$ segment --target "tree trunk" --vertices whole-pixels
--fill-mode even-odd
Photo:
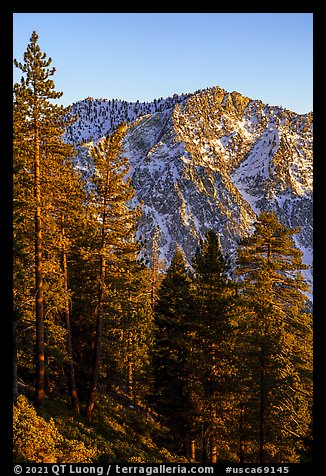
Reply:
[[[217,452],[216,437],[215,435],[211,435],[210,440],[210,462],[212,463],[216,463],[217,461]]]
[[[239,442],[239,459],[241,464],[245,463],[244,462],[245,445],[244,444],[244,407],[242,402],[240,405],[240,409],[239,428],[239,435],[240,433]]]
[[[185,457],[189,460],[190,460],[190,440],[189,435],[187,432],[184,436],[183,434],[183,453]]]
[[[210,462],[212,463],[216,463],[217,461],[217,453],[216,432],[217,428],[216,421],[216,408],[215,404],[212,404],[211,409],[211,432],[209,440],[210,454]]]
[[[190,444],[190,458],[191,462],[195,462],[196,460],[196,448],[195,450],[196,441],[193,439],[191,439]]]
[[[203,439],[202,457],[202,463],[205,464],[209,463],[210,462],[209,453],[209,440],[205,435]]]
[[[91,421],[92,414],[94,409],[99,375],[100,359],[100,350],[102,338],[103,320],[103,312],[104,290],[103,291],[106,269],[106,264],[104,256],[101,257],[100,274],[100,278],[98,298],[98,307],[96,329],[95,343],[94,356],[92,370],[91,385],[89,397],[85,413],[88,420]]]
[[[133,399],[134,395],[134,391],[133,372],[133,366],[131,350],[132,344],[132,338],[131,333],[129,330],[127,340],[128,338],[128,346],[127,344],[128,349],[127,370],[127,381],[128,395],[130,399]]]
[[[195,462],[196,457],[195,454],[195,440],[191,438],[191,437],[188,432],[186,435],[185,433],[183,440],[184,454],[187,459],[191,462]]]
[[[43,403],[45,392],[45,370],[44,351],[45,347],[44,342],[44,299],[43,295],[42,248],[42,233],[41,210],[41,196],[40,173],[40,155],[39,134],[39,130],[37,112],[35,112],[34,124],[35,138],[34,136],[35,152],[34,175],[34,193],[36,205],[35,218],[35,283],[36,293],[35,297],[36,301],[36,374],[35,397],[35,402],[37,407],[41,407]]]
[[[217,429],[216,420],[216,403],[213,401],[211,401],[210,406],[210,412],[211,422],[210,420],[211,430],[209,439],[209,443],[210,451],[209,450],[210,457],[210,463],[217,463],[217,456],[216,433]],[[216,393],[215,386],[216,357],[216,343],[212,342],[210,345],[211,364],[210,375],[210,391],[211,399],[213,399]],[[213,294],[210,292],[210,301]]]
[[[17,366],[17,341],[16,343],[17,335],[17,312],[19,311],[14,310],[13,317],[13,399],[14,403],[15,403],[18,396],[18,385]]]
[[[260,371],[260,397],[259,420],[259,463],[262,464],[265,462],[264,445],[265,447],[265,407],[266,403],[265,398],[266,394],[265,387],[265,359],[264,344],[262,344],[261,348]]]
[[[65,303],[65,321],[67,333],[66,344],[67,342],[68,362],[69,382],[72,408],[79,414],[80,412],[79,402],[76,383],[75,374],[73,355],[73,351],[71,331],[70,314],[70,310],[68,294],[68,275],[67,258],[67,254],[65,250],[65,245],[63,241],[63,243],[62,260],[64,279]],[[65,236],[64,229],[64,217],[62,214],[61,219],[61,231],[63,240],[64,240]]]

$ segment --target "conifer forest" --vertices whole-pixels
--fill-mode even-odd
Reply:
[[[229,255],[222,250],[219,229],[207,229],[190,260],[186,258],[178,245],[169,265],[160,258],[159,241],[155,232],[149,247],[137,233],[144,203],[137,204],[123,145],[128,125],[123,121],[90,150],[94,166],[86,177],[72,165],[76,147],[63,139],[64,131],[78,119],[69,109],[56,103],[63,93],[56,90],[52,60],[40,48],[37,34],[34,30],[22,61],[14,60],[14,64],[21,72],[21,81],[14,84],[13,113],[13,169],[14,271],[13,446],[15,462],[54,463],[263,463],[293,463],[310,462],[312,457],[312,315],[308,296],[311,291],[303,272],[307,267],[294,239],[300,229],[284,226],[273,211],[262,210],[253,223],[251,234],[238,241],[233,266]]]

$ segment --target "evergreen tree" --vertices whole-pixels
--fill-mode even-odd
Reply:
[[[149,271],[140,262],[132,261],[128,265],[128,271],[123,274],[115,285],[118,292],[118,301],[120,309],[115,312],[107,326],[109,343],[115,342],[115,349],[114,364],[116,371],[116,376],[122,388],[126,390],[128,396],[135,406],[138,402],[142,404],[146,403],[146,399],[151,380],[151,367],[149,351],[152,344],[153,326],[153,313],[151,309]],[[114,338],[114,334],[120,338]]]
[[[151,301],[152,309],[154,309],[154,306],[157,300],[157,295],[160,284],[162,277],[162,270],[165,269],[165,262],[159,258],[159,241],[160,235],[159,228],[157,225],[154,230],[154,234],[153,234],[150,264],[151,275],[150,279],[151,283]]]
[[[57,191],[52,200],[52,214],[55,218],[56,225],[51,240],[53,250],[60,264],[59,285],[63,303],[64,324],[66,333],[67,364],[69,387],[72,406],[77,413],[79,413],[79,403],[75,372],[71,316],[72,305],[74,296],[73,296],[69,278],[70,272],[70,264],[74,251],[78,252],[79,236],[83,234],[85,228],[88,224],[85,214],[85,209],[86,195],[84,190],[85,185],[81,176],[74,169],[69,156],[63,161],[60,154],[54,154],[52,165],[53,167],[51,175],[53,186]]]
[[[247,458],[256,461],[255,451],[260,463],[269,462],[298,462],[298,452],[302,446],[304,439],[310,437],[311,392],[312,338],[311,317],[307,309],[307,293],[309,289],[300,271],[307,268],[302,262],[302,254],[296,247],[292,236],[299,231],[280,225],[274,212],[262,212],[256,221],[253,235],[241,241],[237,256],[237,273],[240,278],[239,283],[242,308],[239,320],[239,337],[238,348],[244,381],[243,400],[247,431],[246,438],[249,451]]]
[[[118,299],[118,292],[122,277],[125,273],[129,272],[131,264],[135,262],[138,248],[134,238],[142,208],[131,206],[131,202],[134,197],[134,191],[131,185],[131,179],[124,179],[129,169],[127,165],[128,160],[122,156],[122,140],[126,131],[126,126],[123,122],[112,135],[105,138],[96,146],[91,151],[94,162],[94,173],[90,180],[93,185],[93,194],[89,205],[98,225],[95,230],[98,247],[94,257],[98,261],[96,319],[96,329],[90,391],[86,408],[86,415],[90,420],[94,408],[99,377],[101,356],[101,346],[103,338],[103,321],[110,305],[111,311],[117,312],[116,306],[120,306]]]
[[[24,138],[24,131],[21,126],[23,123],[26,110],[24,101],[19,99],[21,89],[18,83],[14,87],[15,100],[13,110],[13,189],[14,193],[13,202],[13,259],[14,263],[13,271],[14,331],[14,343],[15,347],[14,360],[14,395],[16,399],[18,392],[18,374],[22,380],[21,369],[21,364],[18,354],[19,350],[25,354],[29,353],[28,345],[31,339],[36,340],[29,328],[34,328],[34,308],[35,302],[33,291],[35,287],[34,280],[34,272],[33,251],[34,247],[33,236],[33,172],[27,148],[30,142]],[[26,331],[21,333],[19,329],[25,325]]]
[[[228,275],[230,267],[228,257],[223,256],[218,236],[212,229],[205,234],[205,239],[197,250],[193,262],[194,272],[196,325],[197,333],[197,360],[200,364],[200,373],[198,377],[201,382],[201,417],[203,428],[203,460],[217,463],[217,444],[220,439],[219,455],[222,460],[230,450],[221,443],[229,439],[231,424],[230,418],[233,386],[235,374],[235,364],[232,356],[233,334],[232,319],[236,297],[235,287]]]
[[[50,173],[49,163],[54,154],[64,157],[72,153],[72,147],[63,143],[62,136],[65,127],[68,123],[66,116],[68,111],[52,102],[62,96],[62,92],[56,92],[52,78],[56,68],[50,68],[52,60],[42,53],[38,44],[38,36],[34,30],[26,50],[23,64],[14,59],[14,63],[24,74],[20,83],[15,84],[14,89],[14,193],[15,208],[14,212],[15,266],[15,279],[20,280],[16,286],[16,297],[23,295],[23,286],[27,293],[18,307],[24,306],[24,315],[29,321],[35,312],[31,307],[31,296],[35,296],[36,370],[35,399],[37,406],[41,406],[45,395],[46,362],[45,301],[45,289],[52,289],[44,283],[44,274],[54,274],[44,247],[45,235],[53,229],[53,218],[50,211],[51,205],[49,198],[53,192],[50,187],[52,177],[54,172]],[[32,241],[34,239],[34,285],[31,281]]]
[[[70,305],[69,310],[71,333],[71,338],[74,346],[73,351],[75,366],[75,372],[76,386],[78,389],[79,399],[85,401],[88,397],[88,388],[90,385],[90,377],[92,365],[92,356],[94,345],[94,318],[96,312],[98,285],[98,232],[99,222],[88,207],[86,198],[86,204],[83,217],[77,221],[66,222],[67,228],[65,230],[66,238],[63,243],[67,251],[68,277],[68,297]],[[74,228],[69,228],[74,222]]]
[[[177,248],[171,263],[161,284],[158,294],[158,299],[154,308],[154,342],[153,357],[155,402],[158,413],[163,416],[165,423],[169,426],[176,441],[184,447],[184,452],[189,458],[189,451],[186,446],[188,440],[192,438],[192,433],[194,428],[193,411],[191,396],[192,375],[194,363],[192,353],[192,325],[193,301],[191,291],[191,281],[183,253]]]

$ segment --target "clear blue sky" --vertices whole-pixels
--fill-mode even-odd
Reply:
[[[89,96],[96,98],[115,98],[130,101],[150,101],[156,98],[170,96],[174,93],[186,93],[217,85],[230,92],[234,90],[253,99],[260,99],[268,104],[282,106],[298,113],[305,113],[312,110],[312,97],[313,13],[15,13],[13,23],[14,32],[13,43],[14,58],[21,62],[33,29],[38,33],[41,50],[51,57],[57,70],[54,77],[56,89],[63,92],[62,103],[66,105]],[[19,81],[21,72],[15,68],[14,81]]]

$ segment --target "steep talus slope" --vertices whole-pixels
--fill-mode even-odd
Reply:
[[[135,110],[135,103],[124,103],[123,109],[108,107],[103,100],[97,102],[96,110],[102,109],[102,121],[98,121],[99,113],[86,115],[84,101],[81,109],[84,115],[79,118],[79,129],[69,129],[68,140],[76,136],[82,145],[75,164],[86,174],[92,164],[86,152],[91,144],[113,129],[117,122],[124,120],[130,124],[124,143],[124,153],[130,159],[132,181],[139,201],[144,200],[143,215],[139,234],[146,238],[149,249],[155,226],[159,228],[161,257],[170,261],[177,243],[181,246],[189,260],[205,230],[212,228],[219,232],[223,249],[233,255],[238,239],[249,233],[255,216],[262,210],[274,209],[282,222],[291,227],[302,227],[297,237],[297,244],[305,254],[304,259],[307,264],[312,264],[312,113],[300,115],[279,107],[269,106],[258,100],[252,100],[236,92],[229,93],[218,87],[145,104]],[[311,282],[311,270],[306,275]]]

